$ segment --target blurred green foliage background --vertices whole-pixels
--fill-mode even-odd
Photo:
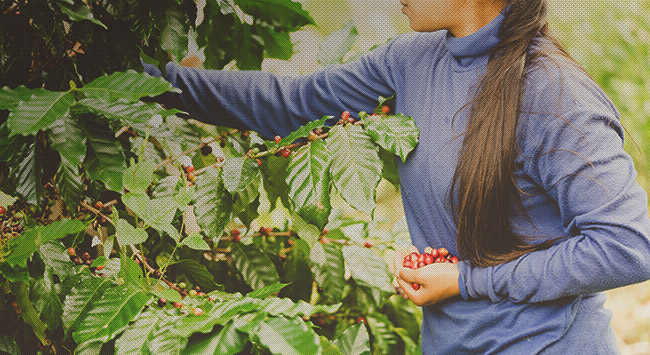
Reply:
[[[620,112],[622,122],[627,131],[624,147],[633,158],[638,172],[638,182],[650,192],[650,0],[624,0],[620,1],[602,0],[549,0],[551,6],[550,23],[553,33],[612,99]],[[304,6],[314,18],[319,27],[304,30],[294,34],[297,52],[289,63],[268,60],[264,66],[265,70],[287,75],[297,75],[314,71],[321,68],[316,59],[319,45],[326,35],[345,26],[350,20],[355,22],[359,36],[352,48],[352,52],[363,53],[374,45],[383,43],[398,34],[411,31],[406,17],[400,11],[401,7],[398,0],[301,0]],[[650,281],[640,284],[609,291],[606,307],[613,311],[612,325],[617,336],[622,354],[650,354]],[[388,220],[397,221],[403,216],[400,195],[387,187],[378,196],[380,204],[378,214]]]

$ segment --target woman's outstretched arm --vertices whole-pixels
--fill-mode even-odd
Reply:
[[[377,104],[378,96],[391,96],[395,90],[393,69],[399,56],[406,48],[409,36],[401,35],[352,62],[339,65],[331,65],[317,72],[297,77],[280,77],[270,73],[257,71],[234,71],[206,70],[184,67],[174,63],[167,63],[165,78],[183,92],[173,99],[185,111],[192,117],[202,122],[245,129],[251,129],[268,138],[277,135],[284,136],[311,120],[319,119],[327,115],[338,115],[346,109],[353,113],[372,110]],[[145,71],[153,75],[162,75],[153,65],[145,65]]]

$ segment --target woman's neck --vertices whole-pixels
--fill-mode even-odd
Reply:
[[[492,1],[488,2],[476,1],[468,1],[457,13],[457,17],[454,25],[450,26],[448,30],[455,38],[464,37],[472,34],[493,20],[502,12],[506,5],[507,1]]]

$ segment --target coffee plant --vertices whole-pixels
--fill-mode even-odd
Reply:
[[[415,306],[395,295],[384,254],[391,248],[397,233],[376,233],[373,221],[343,215],[331,202],[339,197],[351,207],[372,217],[376,206],[376,188],[383,177],[398,187],[396,159],[405,160],[418,141],[418,130],[412,118],[392,112],[393,98],[380,98],[374,112],[316,118],[289,135],[266,140],[255,132],[202,124],[186,118],[186,114],[145,99],[176,90],[164,80],[142,73],[140,58],[160,65],[184,57],[189,33],[195,31],[198,45],[206,49],[206,67],[219,68],[234,60],[240,69],[257,69],[264,57],[289,58],[292,52],[288,34],[313,21],[298,3],[288,0],[208,0],[202,10],[188,0],[149,1],[2,0],[1,5],[0,106],[0,277],[5,326],[0,330],[0,350],[9,353],[119,353],[310,354],[417,353],[420,324]],[[260,215],[261,202],[269,201],[271,213]],[[203,13],[203,22],[195,24],[197,13]]]

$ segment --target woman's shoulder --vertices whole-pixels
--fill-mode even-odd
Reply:
[[[537,112],[542,109],[554,115],[561,115],[578,110],[582,110],[604,115],[619,120],[619,113],[612,101],[604,91],[581,65],[547,39],[538,40],[535,45],[545,47],[543,54],[533,60],[529,66],[525,76],[524,102],[522,108],[524,110],[530,109]]]

